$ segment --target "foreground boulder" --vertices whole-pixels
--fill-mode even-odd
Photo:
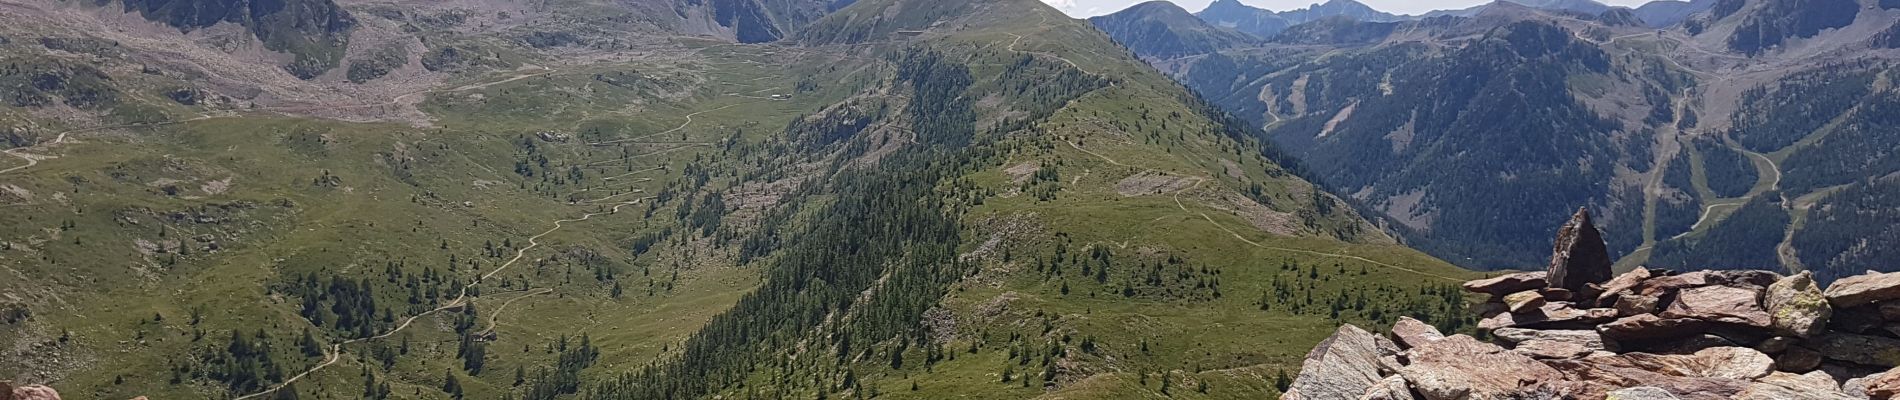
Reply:
[[[1364,394],[1384,377],[1380,375],[1381,351],[1379,343],[1374,334],[1352,325],[1344,325],[1313,349],[1304,360],[1301,371],[1289,389],[1282,395],[1283,400],[1311,399],[1315,400],[1357,398]]]
[[[1762,302],[1772,318],[1773,327],[1781,334],[1805,338],[1820,334],[1825,328],[1833,310],[1823,292],[1816,286],[1811,273],[1804,271],[1798,274],[1784,278],[1768,286]],[[1886,310],[1882,309],[1882,314],[1886,315]]]

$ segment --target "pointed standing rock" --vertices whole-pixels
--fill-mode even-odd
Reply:
[[[1575,292],[1583,291],[1589,283],[1601,284],[1611,279],[1613,261],[1599,230],[1595,227],[1586,208],[1580,208],[1570,221],[1561,228],[1557,236],[1547,276],[1550,287],[1566,289]]]

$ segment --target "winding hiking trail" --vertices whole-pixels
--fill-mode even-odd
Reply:
[[[469,289],[506,270],[525,257],[525,253],[540,246],[539,240],[562,229],[566,223],[586,221],[597,215],[613,214],[618,213],[621,208],[630,205],[639,204],[654,197],[646,197],[616,204],[607,211],[599,211],[585,214],[577,218],[555,220],[551,228],[528,239],[529,245],[518,249],[514,257],[462,287],[457,297],[436,308],[405,318],[402,323],[378,335],[348,340],[332,344],[324,362],[291,377],[276,385],[258,392],[238,397],[233,400],[243,400],[255,398],[273,393],[298,381],[311,374],[336,363],[343,353],[341,346],[387,338],[400,332],[413,324],[417,319],[443,311],[461,308],[469,303]],[[495,316],[491,315],[490,329],[493,329]],[[509,302],[533,295],[529,294],[509,300]],[[544,290],[552,291],[551,287]],[[498,308],[496,314],[502,309]]]
[[[648,138],[677,132],[685,129],[693,123],[696,116],[712,112],[726,110],[737,106],[758,103],[759,102],[744,102],[732,104],[712,109],[698,111],[693,113],[687,114],[684,122],[675,128],[660,132],[632,138],[620,139],[588,143],[589,145],[599,147],[614,144],[639,141]]]
[[[1234,238],[1255,247],[1268,250],[1297,253],[1318,256],[1348,259],[1367,263],[1386,268],[1454,282],[1464,282],[1465,280],[1386,263],[1354,255],[1339,253],[1333,253],[1268,245],[1251,240],[1237,232],[1214,220],[1207,213],[1186,209],[1184,202],[1179,198],[1181,193],[1194,190],[1209,179],[1205,177],[1190,177],[1195,181],[1188,188],[1173,192],[1172,199],[1181,212],[1198,215],[1210,224],[1227,233]],[[1101,154],[1084,149],[1072,142],[1066,142],[1073,148],[1084,153],[1094,156],[1114,165],[1135,168],[1142,168],[1148,171],[1155,169],[1128,165]]]
[[[1019,34],[1012,32],[1004,32],[1015,39],[1005,48],[1009,51],[1043,56],[1057,59],[1065,63],[1071,67],[1086,74],[1094,75],[1094,73],[1063,56],[1051,53],[1018,50],[1017,47],[1025,37]],[[1046,14],[1041,16],[1042,21],[1038,26],[1042,27],[1036,31],[1038,32],[1047,31],[1054,27],[1049,24],[1049,19]]]
[[[70,135],[112,129],[120,129],[174,125],[216,118],[222,118],[231,117],[228,115],[220,115],[204,114],[189,119],[148,123],[140,123],[93,127],[68,130],[59,133],[53,141],[32,146],[9,149],[3,153],[28,161],[26,165],[18,166],[0,170],[0,175],[26,169],[38,165],[40,160],[58,158],[58,156],[29,154],[25,152],[37,148],[61,144],[65,143]]]
[[[498,318],[508,306],[518,301],[529,297],[551,293],[555,290],[552,288],[539,288],[506,301],[490,312],[488,320],[487,327],[477,333],[475,337],[486,337],[492,333],[498,324]]]

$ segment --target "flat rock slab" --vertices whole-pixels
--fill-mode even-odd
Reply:
[[[1664,355],[1644,353],[1630,353],[1614,356],[1588,358],[1590,362],[1604,366],[1641,369],[1673,376],[1696,378],[1711,378],[1741,380],[1750,380],[1766,376],[1774,371],[1774,360],[1766,354],[1745,347],[1716,347],[1702,350],[1690,355]]]
[[[1563,375],[1551,367],[1527,357],[1465,335],[1455,335],[1407,351],[1406,355],[1411,363],[1400,369],[1399,374],[1405,378],[1420,395],[1429,400],[1500,399],[1520,392],[1527,382],[1548,382],[1562,379]]]
[[[1478,293],[1484,293],[1499,296],[1522,291],[1543,288],[1547,286],[1547,271],[1515,273],[1497,277],[1466,282],[1461,285],[1465,290]]]
[[[1723,322],[1763,328],[1772,326],[1772,318],[1760,303],[1763,289],[1756,287],[1715,286],[1705,286],[1681,290],[1676,298],[1660,316],[1667,318],[1690,318],[1716,322]]]
[[[1832,283],[1825,291],[1825,295],[1835,308],[1846,308],[1860,306],[1886,300],[1900,298],[1900,273],[1883,273],[1871,272],[1866,274],[1842,278]]]
[[[1705,331],[1710,323],[1706,321],[1683,318],[1677,318],[1665,319],[1652,314],[1640,314],[1626,317],[1599,326],[1598,330],[1604,337],[1616,340],[1637,340],[1658,339],[1687,336]]]
[[[1398,345],[1404,348],[1416,347],[1439,340],[1444,339],[1444,335],[1436,328],[1419,320],[1408,317],[1402,317],[1392,326],[1392,334]]]
[[[1575,358],[1606,350],[1605,343],[1598,332],[1590,330],[1538,330],[1515,328],[1504,328],[1492,332],[1494,337],[1516,344],[1512,350],[1538,359],[1554,359]]]
[[[1656,277],[1645,281],[1638,287],[1637,292],[1648,295],[1659,295],[1683,289],[1710,286],[1758,286],[1763,287],[1772,284],[1782,277],[1774,272],[1755,270],[1725,270],[1723,271],[1698,271],[1675,275]]]

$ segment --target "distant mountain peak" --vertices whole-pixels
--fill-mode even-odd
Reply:
[[[1165,59],[1209,53],[1255,41],[1242,32],[1215,25],[1195,16],[1172,2],[1157,0],[1139,4],[1113,14],[1090,18],[1089,22],[1140,56]]]

